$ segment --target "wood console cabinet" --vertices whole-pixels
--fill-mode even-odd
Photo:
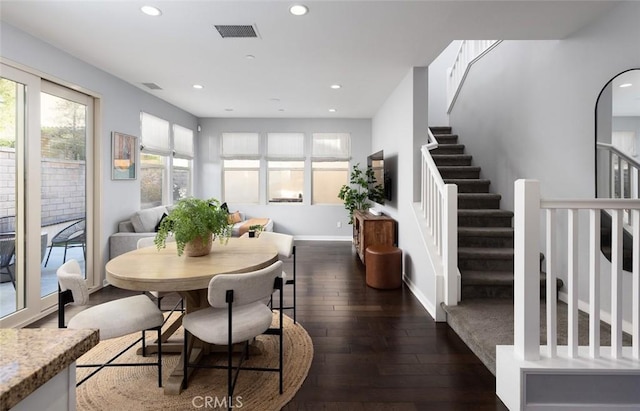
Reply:
[[[396,221],[390,217],[382,215],[378,216],[372,214],[367,211],[355,210],[353,214],[353,243],[361,261],[366,265],[365,256],[365,252],[366,248],[372,245],[383,245],[394,246],[396,242]]]

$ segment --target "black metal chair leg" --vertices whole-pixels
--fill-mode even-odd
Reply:
[[[50,245],[49,250],[44,266],[46,267],[48,263],[51,252],[52,252],[53,246],[51,246]]]

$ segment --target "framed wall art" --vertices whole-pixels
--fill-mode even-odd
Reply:
[[[138,137],[116,132],[112,132],[112,180],[135,180],[137,177],[137,170],[136,165],[138,142]]]

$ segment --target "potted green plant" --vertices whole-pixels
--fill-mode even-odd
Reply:
[[[260,224],[256,224],[248,227],[248,234],[250,238],[257,237],[263,229],[263,226]]]
[[[220,202],[213,198],[207,200],[190,197],[191,198],[180,199],[169,213],[160,223],[154,242],[158,249],[165,248],[168,236],[172,234],[176,242],[178,255],[185,253],[189,256],[200,256],[208,254],[211,250],[213,239],[217,237],[222,244],[226,244],[232,232],[232,225],[229,224],[227,211],[220,207]]]
[[[349,224],[352,224],[354,211],[368,209],[371,205],[371,200],[382,204],[384,200],[384,192],[380,185],[378,185],[373,169],[369,166],[363,170],[358,163],[353,166],[350,177],[350,185],[346,184],[342,186],[337,197],[344,201],[344,206],[349,212]]]

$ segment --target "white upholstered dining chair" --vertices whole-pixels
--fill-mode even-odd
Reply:
[[[116,366],[158,366],[158,386],[162,387],[162,362],[161,329],[164,320],[161,312],[151,299],[144,294],[114,300],[87,308],[73,316],[65,326],[65,308],[66,304],[81,305],[87,305],[89,301],[89,292],[78,262],[72,258],[57,269],[57,277],[59,285],[58,304],[58,319],[60,328],[83,329],[98,329],[100,340],[105,340],[123,336],[137,332],[141,332],[141,336],[103,364],[78,364],[76,367],[97,368],[76,384],[77,387],[105,367]],[[143,356],[146,356],[145,337],[145,330],[156,330],[158,334],[158,353],[156,362],[134,363],[112,363],[119,357],[141,341]]]
[[[296,313],[296,249],[293,236],[287,234],[274,232],[261,232],[259,238],[261,240],[270,242],[276,246],[280,260],[284,260],[293,257],[293,272],[291,276],[283,272],[283,278],[285,278],[285,285],[291,285],[292,287],[293,295],[292,304],[287,306],[279,305],[285,310],[292,310],[294,323],[297,324]],[[276,309],[280,309],[280,307],[272,307]]]
[[[183,354],[183,388],[187,388],[188,368],[221,368],[227,370],[228,389],[228,398],[232,398],[239,370],[270,371],[279,373],[279,393],[283,393],[283,312],[279,310],[279,319],[277,327],[272,327],[273,313],[265,302],[278,289],[282,296],[281,260],[268,267],[248,273],[215,275],[210,281],[208,289],[208,300],[210,307],[186,314],[183,319],[183,325],[185,332]],[[279,335],[279,368],[257,367],[243,367],[243,361],[248,355],[249,341],[262,334]],[[207,366],[189,363],[189,347],[193,345],[194,337],[208,344],[227,345],[227,364]],[[237,343],[244,343],[244,348],[237,364],[233,365],[233,345]],[[235,367],[236,375],[232,375]]]

